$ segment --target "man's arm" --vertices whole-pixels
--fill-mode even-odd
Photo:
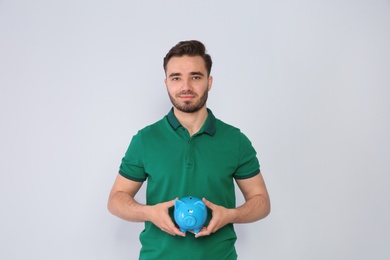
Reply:
[[[257,221],[264,218],[269,215],[270,211],[270,202],[269,195],[265,183],[261,174],[259,174],[251,178],[236,181],[244,197],[246,202],[241,206],[235,209],[234,212],[235,212],[232,223],[248,223],[252,222]]]
[[[174,200],[157,204],[152,206],[140,204],[133,198],[142,186],[142,182],[138,182],[130,180],[118,174],[111,191],[108,202],[108,210],[113,214],[125,220],[133,222],[141,222],[150,221],[162,230],[172,235],[176,235],[185,236],[185,234],[176,227],[172,221],[168,213],[168,209],[174,205]]]
[[[236,181],[245,199],[245,203],[241,206],[233,209],[229,209],[215,204],[205,199],[203,199],[207,207],[209,207],[212,211],[212,218],[208,226],[203,228],[196,236],[197,237],[209,235],[215,232],[224,226],[230,223],[248,223],[256,221],[266,217],[270,212],[270,201],[267,189],[265,183],[261,174],[257,174],[256,176],[246,179]]]

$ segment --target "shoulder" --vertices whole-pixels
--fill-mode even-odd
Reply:
[[[229,140],[230,143],[236,143],[237,145],[246,147],[248,146],[252,146],[252,144],[248,137],[242,132],[240,128],[237,127],[227,123],[219,119],[216,119],[216,136],[217,136],[222,139]]]
[[[219,134],[236,136],[240,136],[243,134],[239,128],[225,122],[219,119],[217,119],[215,120],[216,132]]]
[[[168,126],[167,123],[168,123],[166,117],[163,117],[163,118],[151,124],[146,126],[138,131],[137,135],[147,135],[154,134],[157,132],[164,131],[167,126]]]

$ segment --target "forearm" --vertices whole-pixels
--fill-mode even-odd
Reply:
[[[118,191],[112,194],[111,193],[108,204],[108,209],[112,214],[117,216],[125,220],[133,222],[142,222],[149,221],[150,214],[148,212],[151,206],[144,205],[139,203],[129,194],[125,192]]]
[[[254,195],[246,200],[246,202],[241,206],[231,210],[231,223],[248,223],[257,221],[266,217],[270,212],[270,202],[268,196],[262,195]]]
[[[168,213],[169,208],[173,207],[175,200],[159,203],[153,206],[149,205],[144,205],[137,202],[131,194],[121,191],[115,191],[110,194],[108,205],[108,210],[113,214],[125,220],[133,222],[144,222],[148,221],[151,222],[158,227],[163,231],[172,235],[186,236],[184,235],[186,234],[182,232],[176,227]]]
[[[209,235],[216,232],[221,228],[230,223],[248,223],[256,221],[266,217],[270,211],[270,205],[269,198],[267,194],[258,194],[246,197],[246,202],[242,206],[235,208],[230,209],[222,206],[216,205],[204,198],[203,199],[207,207],[212,210],[212,217],[208,225],[201,230],[196,236],[197,237]]]

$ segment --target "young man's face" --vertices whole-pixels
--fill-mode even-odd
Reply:
[[[208,96],[208,92],[211,88],[212,84],[212,77],[207,75],[207,70],[203,58],[199,56],[183,56],[181,57],[172,57],[168,62],[166,68],[166,76],[165,83],[171,101],[174,107],[180,111],[188,113],[196,112],[205,106]]]

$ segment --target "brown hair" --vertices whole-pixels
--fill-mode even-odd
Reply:
[[[205,64],[207,71],[209,77],[211,71],[212,65],[212,61],[211,57],[206,51],[204,44],[199,41],[195,40],[191,40],[189,41],[182,41],[177,44],[169,50],[169,51],[166,55],[163,60],[163,65],[165,73],[166,71],[166,67],[169,60],[173,57],[181,57],[185,55],[192,56],[201,56],[205,62]]]

